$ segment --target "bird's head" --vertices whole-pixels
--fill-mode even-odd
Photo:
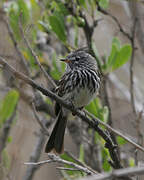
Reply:
[[[71,53],[63,59],[60,60],[64,62],[67,64],[67,70],[71,70],[79,68],[81,69],[82,68],[89,68],[96,69],[97,67],[96,60],[88,53],[84,51],[80,51],[82,50],[78,51],[75,51]]]

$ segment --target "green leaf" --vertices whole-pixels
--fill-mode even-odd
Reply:
[[[21,39],[21,37],[19,29],[19,23],[17,22],[21,21],[21,23],[25,28],[26,23],[27,25],[30,19],[30,14],[27,4],[24,0],[18,0],[17,3],[13,3],[10,8],[9,10],[9,14],[10,24],[13,30],[15,36],[17,40]],[[21,20],[20,18],[21,15]]]
[[[2,152],[2,156],[1,154],[2,158],[2,163],[4,167],[8,170],[9,170],[11,162],[11,160],[7,151],[6,150],[5,148]]]
[[[135,162],[134,158],[130,157],[132,158],[129,158],[129,165],[130,167],[134,167],[135,166]]]
[[[121,46],[119,39],[116,37],[114,37],[112,41],[112,44],[116,45],[117,49],[120,50]]]
[[[14,33],[16,39],[21,39],[20,34],[20,32],[18,26],[19,17],[18,14],[18,10],[17,10],[12,7],[10,11],[9,12],[9,19],[11,27]]]
[[[43,21],[39,20],[38,23],[39,27],[42,31],[47,32],[48,32],[49,34],[50,30],[48,23],[46,23]]]
[[[8,144],[9,143],[12,142],[12,137],[10,135],[7,139]]]
[[[72,162],[77,164],[77,162],[72,158],[65,153],[61,155],[61,158],[70,162]],[[78,178],[80,175],[80,173],[75,171],[67,171],[67,174],[71,176],[74,176]],[[70,168],[74,168],[72,166],[68,165],[64,165],[64,167]]]
[[[66,64],[65,63],[61,63],[61,69],[62,73],[64,73],[66,68]]]
[[[109,110],[107,106],[105,106],[103,107],[102,116],[104,117],[100,118],[106,123],[107,123],[109,114]]]
[[[80,146],[79,159],[81,162],[84,162],[84,148],[82,143]]]
[[[91,113],[95,115],[97,118],[98,116],[98,108],[97,110],[96,105],[94,101],[96,100],[92,101],[89,105],[86,106],[86,110],[87,110]]]
[[[131,45],[127,44],[128,45],[124,45],[117,54],[116,58],[115,59],[112,64],[112,70],[116,70],[117,69],[123,65],[130,59],[132,51]]]
[[[36,21],[40,20],[41,12],[40,7],[37,1],[38,0],[30,0],[31,4],[31,17],[33,21],[33,23],[38,22]]]
[[[109,56],[106,64],[106,68],[103,70],[106,70],[106,72],[110,72],[115,70],[122,66],[123,65],[130,59],[132,51],[131,45],[130,44],[126,44],[121,47],[119,39],[116,37],[114,37],[112,41],[112,45],[111,52]]]
[[[66,37],[65,27],[64,23],[64,19],[62,15],[58,13],[54,14],[56,15],[49,16],[49,19],[48,17],[50,25],[52,29],[56,34],[59,39],[64,42],[66,42],[67,38]]]
[[[109,5],[109,0],[100,0],[99,3],[100,7],[104,8],[102,9],[107,9]]]
[[[79,4],[83,6],[85,5],[86,1],[84,0],[78,0]]]
[[[74,17],[75,24],[80,27],[84,27],[85,25],[85,20],[82,18],[78,16],[76,17]]]
[[[0,126],[9,118],[10,118],[17,104],[19,98],[19,94],[16,90],[12,90],[7,93],[7,94],[4,98],[2,103],[0,107]]]
[[[52,77],[56,80],[59,80],[61,76],[60,67],[58,67],[59,63],[58,65],[56,54],[54,52],[52,59],[53,68],[51,72],[50,73]]]
[[[21,15],[21,23],[24,25],[26,25],[28,22],[30,18],[30,14],[27,4],[24,0],[18,0],[17,3],[18,1],[19,13],[18,15]]]
[[[112,44],[112,47],[110,55],[108,58],[108,60],[106,66],[107,69],[111,68],[113,63],[115,60],[117,56],[118,50],[116,45],[114,44]]]
[[[29,63],[30,64],[30,68],[34,69],[38,68],[38,65],[36,63],[34,58],[29,50],[30,49],[24,49],[22,52],[25,58]]]
[[[65,16],[67,16],[69,13],[68,9],[66,7],[62,2],[58,2],[57,5],[58,7],[58,11],[64,15]]]
[[[119,136],[117,136],[117,141],[119,145],[124,145],[128,142],[126,140]]]
[[[95,60],[96,58],[97,64],[101,67],[102,67],[100,57],[98,51],[94,42],[93,40],[92,42],[92,48],[95,55]]]
[[[111,169],[111,167],[109,163],[108,164],[108,160],[110,156],[108,150],[109,149],[103,148],[102,151],[103,165],[104,172],[105,171],[110,171]]]

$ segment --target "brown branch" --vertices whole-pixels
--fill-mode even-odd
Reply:
[[[29,161],[35,163],[39,160],[41,152],[43,148],[45,140],[45,136],[43,132],[40,130],[39,132],[39,136],[36,143],[35,147],[30,157]],[[36,165],[31,164],[31,165],[27,167],[26,171],[23,177],[23,180],[31,180],[33,178],[34,174],[36,171],[38,167],[34,166]]]
[[[30,44],[23,31],[22,25],[20,21],[19,20],[19,25],[21,33],[22,36],[27,47],[30,51],[32,55],[33,56],[36,63],[39,67],[41,71],[44,75],[48,81],[52,86],[53,89],[54,87],[55,89],[56,85],[55,83],[45,70],[43,66],[42,66],[38,57],[32,48]]]
[[[3,125],[2,132],[0,134],[0,162],[1,160],[1,154],[6,145],[7,139],[9,135],[10,129],[11,127],[16,114],[16,107],[11,117],[8,119],[6,121]]]
[[[92,172],[96,174],[97,172],[90,167],[88,166],[83,162],[82,162],[78,159],[71,153],[70,152],[65,150],[65,153],[69,156],[77,163],[82,166],[86,168]]]
[[[8,20],[7,19],[6,17],[4,20],[3,18],[4,23],[5,23],[10,37],[12,41],[16,51],[20,59],[20,61],[25,70],[27,75],[30,75],[30,73],[27,62],[21,52],[19,48],[18,44],[16,40],[12,29],[10,25]]]
[[[78,165],[75,163],[65,160],[61,159],[60,157],[53,154],[48,154],[48,156],[50,160],[41,161],[36,163],[31,162],[25,163],[23,164],[27,165],[31,165],[38,166],[49,163],[56,162],[61,164],[65,164],[73,167],[77,169],[78,170],[82,171],[89,175],[93,175],[94,173],[86,168],[82,166]]]
[[[44,125],[42,121],[39,117],[36,111],[34,103],[32,101],[32,108],[35,118],[42,129],[47,136],[49,136],[49,134],[48,130],[45,125]]]
[[[111,132],[112,132],[117,135],[121,137],[127,141],[129,143],[135,147],[135,148],[140,150],[144,152],[144,148],[136,143],[125,135],[123,134],[125,133],[122,133],[116,130],[107,124],[106,124],[102,121],[97,118],[93,115],[87,111],[85,109],[85,113],[89,116],[97,121],[102,125],[108,130]]]
[[[113,19],[119,28],[120,32],[130,40],[132,39],[132,36],[124,30],[120,23],[118,19],[110,13],[105,10],[101,8],[98,2],[96,2],[97,6],[97,10],[101,12],[101,13],[110,17]]]
[[[136,30],[137,18],[135,18],[133,23],[132,32],[132,37],[131,41],[132,49],[132,54],[130,64],[130,91],[131,101],[132,109],[135,116],[136,114],[135,100],[134,97],[134,79],[133,81],[134,76],[133,69],[134,63],[135,49],[135,38],[136,32],[135,34]]]
[[[81,178],[81,180],[103,180],[118,179],[125,180],[124,177],[125,176],[129,176],[140,175],[144,174],[144,166],[138,167],[140,166],[135,166],[137,167],[123,168],[125,169],[115,170],[109,173],[103,173],[99,175],[98,173],[98,175],[88,176],[84,178]]]
[[[46,103],[43,99],[40,93],[39,92],[35,92],[34,102],[36,111],[42,112],[40,111],[47,113],[45,114],[49,114],[52,118],[56,118],[56,115],[55,114],[53,105]]]

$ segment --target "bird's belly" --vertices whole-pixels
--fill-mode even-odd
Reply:
[[[85,106],[90,103],[91,100],[95,97],[95,93],[91,93],[87,88],[83,88],[79,90],[77,89],[75,89],[74,93],[73,91],[72,101],[73,105],[77,108],[79,108]]]

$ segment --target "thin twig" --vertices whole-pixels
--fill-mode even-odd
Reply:
[[[27,47],[30,51],[32,55],[33,56],[36,63],[39,67],[42,72],[48,81],[52,86],[53,89],[54,87],[55,89],[56,85],[55,83],[45,70],[43,66],[42,66],[38,57],[32,48],[30,44],[23,31],[22,25],[20,21],[19,20],[19,25],[21,33],[22,36]]]
[[[83,162],[82,162],[78,159],[71,153],[70,152],[65,150],[65,153],[78,163],[80,165],[87,168],[88,169],[94,173],[98,173],[92,169],[92,168],[88,166]]]
[[[32,109],[35,117],[38,123],[44,131],[46,135],[50,136],[49,135],[49,134],[48,130],[44,124],[42,122],[39,117],[35,108],[35,106],[33,102],[32,103]]]
[[[60,157],[53,154],[48,154],[48,158],[49,156],[50,160],[41,161],[36,163],[31,162],[25,163],[23,164],[27,165],[33,165],[37,166],[49,163],[55,162],[63,164],[66,164],[75,168],[79,170],[84,172],[89,175],[91,175],[95,174],[86,168],[76,164],[76,163],[71,162],[66,160],[61,159]]]
[[[103,14],[108,16],[112,18],[115,22],[119,28],[120,32],[130,40],[132,39],[132,36],[124,30],[120,23],[118,19],[109,12],[108,12],[100,7],[99,3],[97,1],[96,4],[97,2],[97,7],[98,11],[99,11]]]
[[[132,32],[132,37],[131,41],[132,49],[132,54],[130,64],[130,89],[131,103],[134,115],[136,115],[135,98],[134,100],[134,79],[133,81],[134,77],[133,69],[134,63],[135,49],[135,38],[136,32],[135,34],[136,30],[137,18],[135,18],[133,23]]]
[[[16,107],[10,118],[6,120],[6,121],[3,125],[2,131],[0,135],[0,162],[1,160],[1,156],[2,158],[1,154],[6,145],[7,139],[8,138],[11,127],[16,114]]]
[[[29,160],[30,161],[34,163],[35,163],[39,160],[41,152],[43,148],[45,140],[45,136],[43,132],[40,130],[39,132],[39,136],[37,140],[36,144],[32,153]],[[33,178],[34,174],[36,171],[38,167],[34,166],[36,165],[31,164],[31,165],[27,167],[26,171],[23,177],[23,180],[31,180]]]
[[[5,22],[9,35],[12,41],[16,51],[20,59],[20,61],[22,65],[25,69],[27,75],[30,75],[30,73],[27,62],[24,57],[20,50],[17,42],[15,38],[15,36],[11,27],[8,20],[7,19],[6,17],[3,21]]]
[[[117,135],[121,137],[127,141],[127,142],[131,144],[136,148],[144,152],[144,148],[136,143],[125,135],[123,134],[125,133],[122,133],[113,128],[107,124],[97,118],[92,114],[85,110],[84,110],[87,115],[88,113],[88,117],[89,116],[97,121],[107,129]]]
[[[56,169],[60,170],[73,171],[81,171],[81,170],[74,168],[76,169],[72,168],[60,167],[56,167]]]
[[[126,168],[118,170],[115,170],[109,173],[104,173],[96,175],[90,176],[88,176],[84,178],[80,179],[81,180],[108,180],[117,178],[121,178],[121,180],[123,180],[125,179],[121,177],[127,176],[140,175],[144,174],[144,166],[135,166],[137,167]]]

